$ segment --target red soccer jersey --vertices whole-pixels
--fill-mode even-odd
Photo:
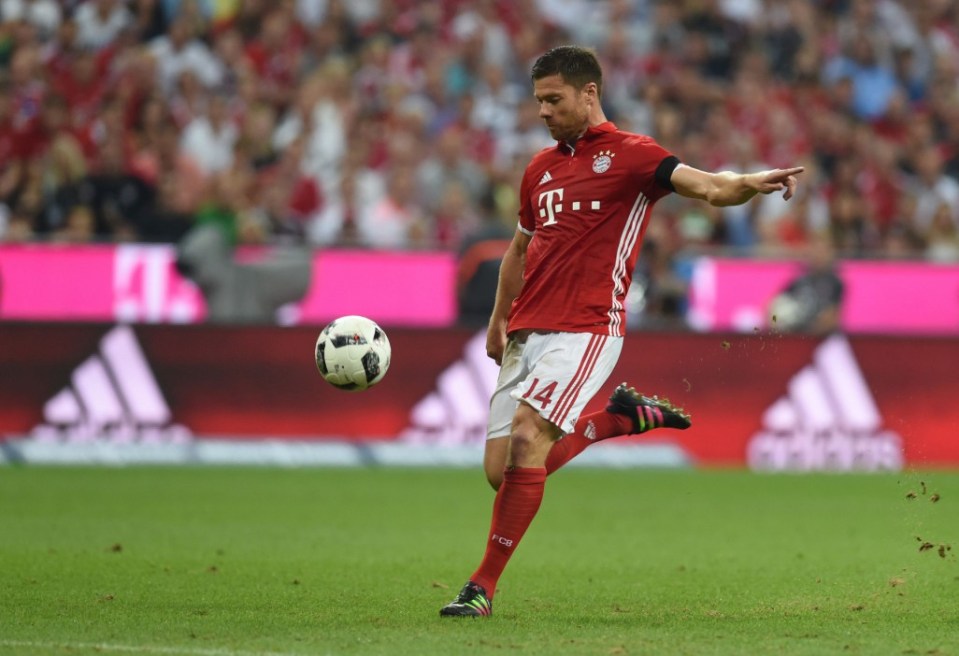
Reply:
[[[564,143],[537,153],[527,167],[521,184],[519,229],[532,236],[526,255],[523,289],[510,310],[508,332],[530,329],[623,336],[625,329],[624,299],[630,283],[643,235],[654,203],[671,191],[656,181],[658,167],[673,156],[651,138],[618,130],[610,121],[591,128],[576,142],[574,150]]]

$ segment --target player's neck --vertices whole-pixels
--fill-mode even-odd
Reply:
[[[586,134],[587,130],[592,127],[595,127],[607,122],[608,120],[602,110],[598,108],[590,112],[590,113],[587,123],[579,134],[575,137],[566,141],[566,143],[571,149],[575,149],[576,145],[581,137]]]

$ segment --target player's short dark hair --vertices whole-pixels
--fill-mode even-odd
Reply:
[[[532,68],[531,77],[533,81],[557,74],[568,84],[578,89],[582,88],[588,83],[593,82],[597,84],[598,96],[602,96],[602,70],[594,51],[588,48],[571,45],[552,48],[537,59]]]

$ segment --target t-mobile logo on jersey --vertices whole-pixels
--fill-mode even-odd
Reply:
[[[558,223],[556,215],[563,211],[564,206],[562,202],[564,198],[564,188],[549,190],[540,193],[539,198],[539,214],[541,218],[548,218],[543,226],[549,226]],[[601,209],[601,202],[597,200],[592,200],[588,201],[573,201],[571,204],[571,210],[575,212],[581,210],[586,203],[592,211]]]
[[[557,201],[563,201],[564,189],[560,188],[541,192],[539,196],[539,213],[541,218],[548,216],[547,221],[542,225],[547,226],[557,223],[556,217],[556,213],[561,212],[563,208],[562,203]]]

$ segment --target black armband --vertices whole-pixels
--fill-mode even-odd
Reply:
[[[671,182],[671,176],[674,171],[681,163],[679,159],[675,156],[670,155],[662,160],[655,171],[655,179],[657,184],[663,188],[675,193],[674,185]]]

